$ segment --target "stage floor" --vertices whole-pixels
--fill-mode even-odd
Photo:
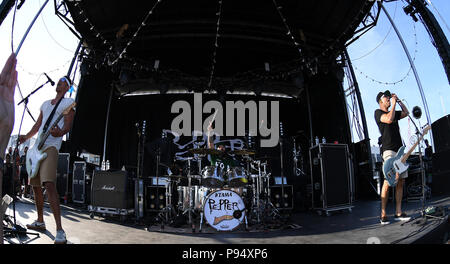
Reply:
[[[205,227],[203,233],[193,233],[190,227],[180,228],[165,227],[162,231],[159,225],[147,226],[134,223],[133,218],[122,224],[118,218],[105,218],[97,216],[91,220],[88,211],[74,206],[62,205],[62,223],[67,235],[69,244],[360,244],[371,242],[386,244],[399,243],[403,244],[416,243],[444,243],[444,239],[448,242],[448,237],[444,238],[444,234],[449,232],[449,223],[448,216],[443,220],[429,218],[424,226],[419,224],[421,205],[421,201],[412,201],[404,202],[403,207],[404,211],[410,215],[419,219],[407,223],[393,220],[394,205],[391,200],[388,205],[388,212],[391,223],[383,226],[379,223],[380,201],[360,201],[355,203],[352,212],[345,211],[332,213],[328,216],[320,216],[314,211],[293,214],[290,219],[289,224],[277,229],[262,229],[251,226],[249,232],[242,229],[232,232],[215,232]],[[32,235],[21,237],[22,243],[33,244],[52,244],[56,231],[55,223],[48,204],[46,204],[44,215],[47,231],[40,233],[39,237]],[[16,204],[16,218],[23,226],[32,222],[36,219],[35,207],[30,199],[20,199]],[[448,214],[450,203],[450,196],[431,199],[426,206],[443,206]],[[18,238],[9,238],[5,243],[19,243]],[[12,215],[12,206],[7,211],[7,215]]]

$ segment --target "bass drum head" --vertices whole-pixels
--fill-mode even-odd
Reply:
[[[203,209],[204,217],[206,221],[210,226],[218,231],[233,231],[241,224],[244,219],[245,215],[245,205],[243,200],[236,192],[229,190],[219,190],[209,194],[206,198],[204,202]]]

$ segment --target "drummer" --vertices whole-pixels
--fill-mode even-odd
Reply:
[[[215,166],[220,167],[224,170],[226,170],[239,166],[239,162],[233,157],[231,156],[227,153],[224,145],[218,145],[217,150],[219,150],[221,154],[211,154],[209,158],[210,162],[211,162],[211,166]],[[212,132],[212,123],[210,123],[208,127],[208,148],[210,149],[214,149],[214,146]]]

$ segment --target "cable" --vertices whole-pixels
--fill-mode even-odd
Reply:
[[[15,22],[17,7],[18,0],[15,1],[15,6],[13,16],[11,32],[11,49],[13,53],[14,51],[13,41],[14,39],[14,32]]]
[[[408,71],[404,77],[399,80],[395,82],[383,82],[375,79],[365,74],[360,70],[359,70],[355,64],[354,63],[354,68],[360,72],[360,74],[366,76],[364,77],[373,81],[371,82],[374,82],[385,85],[395,85],[404,81],[410,74],[413,68],[412,69],[412,64],[410,67]],[[415,42],[415,51],[414,55],[413,62],[416,60],[417,52],[418,52],[417,47],[418,46],[417,35],[416,26],[414,22],[413,23],[414,32]]]
[[[65,47],[56,40],[50,32],[47,26],[43,17],[43,16],[42,14],[41,19],[46,30],[51,39],[59,46],[63,49],[73,54],[75,52],[72,50],[70,50]],[[39,4],[41,5],[41,0],[39,0]]]

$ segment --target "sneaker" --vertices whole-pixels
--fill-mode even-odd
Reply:
[[[66,244],[67,242],[66,235],[64,231],[62,230],[58,230],[54,241],[54,244]]]
[[[45,223],[37,221],[35,221],[31,224],[27,224],[26,226],[29,230],[30,229],[38,231],[44,231],[46,230]]]
[[[408,216],[404,213],[403,213],[399,215],[395,215],[395,218],[393,218],[397,221],[408,221],[412,218]]]
[[[384,225],[391,223],[389,222],[387,216],[383,216],[385,217],[380,217],[380,222],[383,226]]]

